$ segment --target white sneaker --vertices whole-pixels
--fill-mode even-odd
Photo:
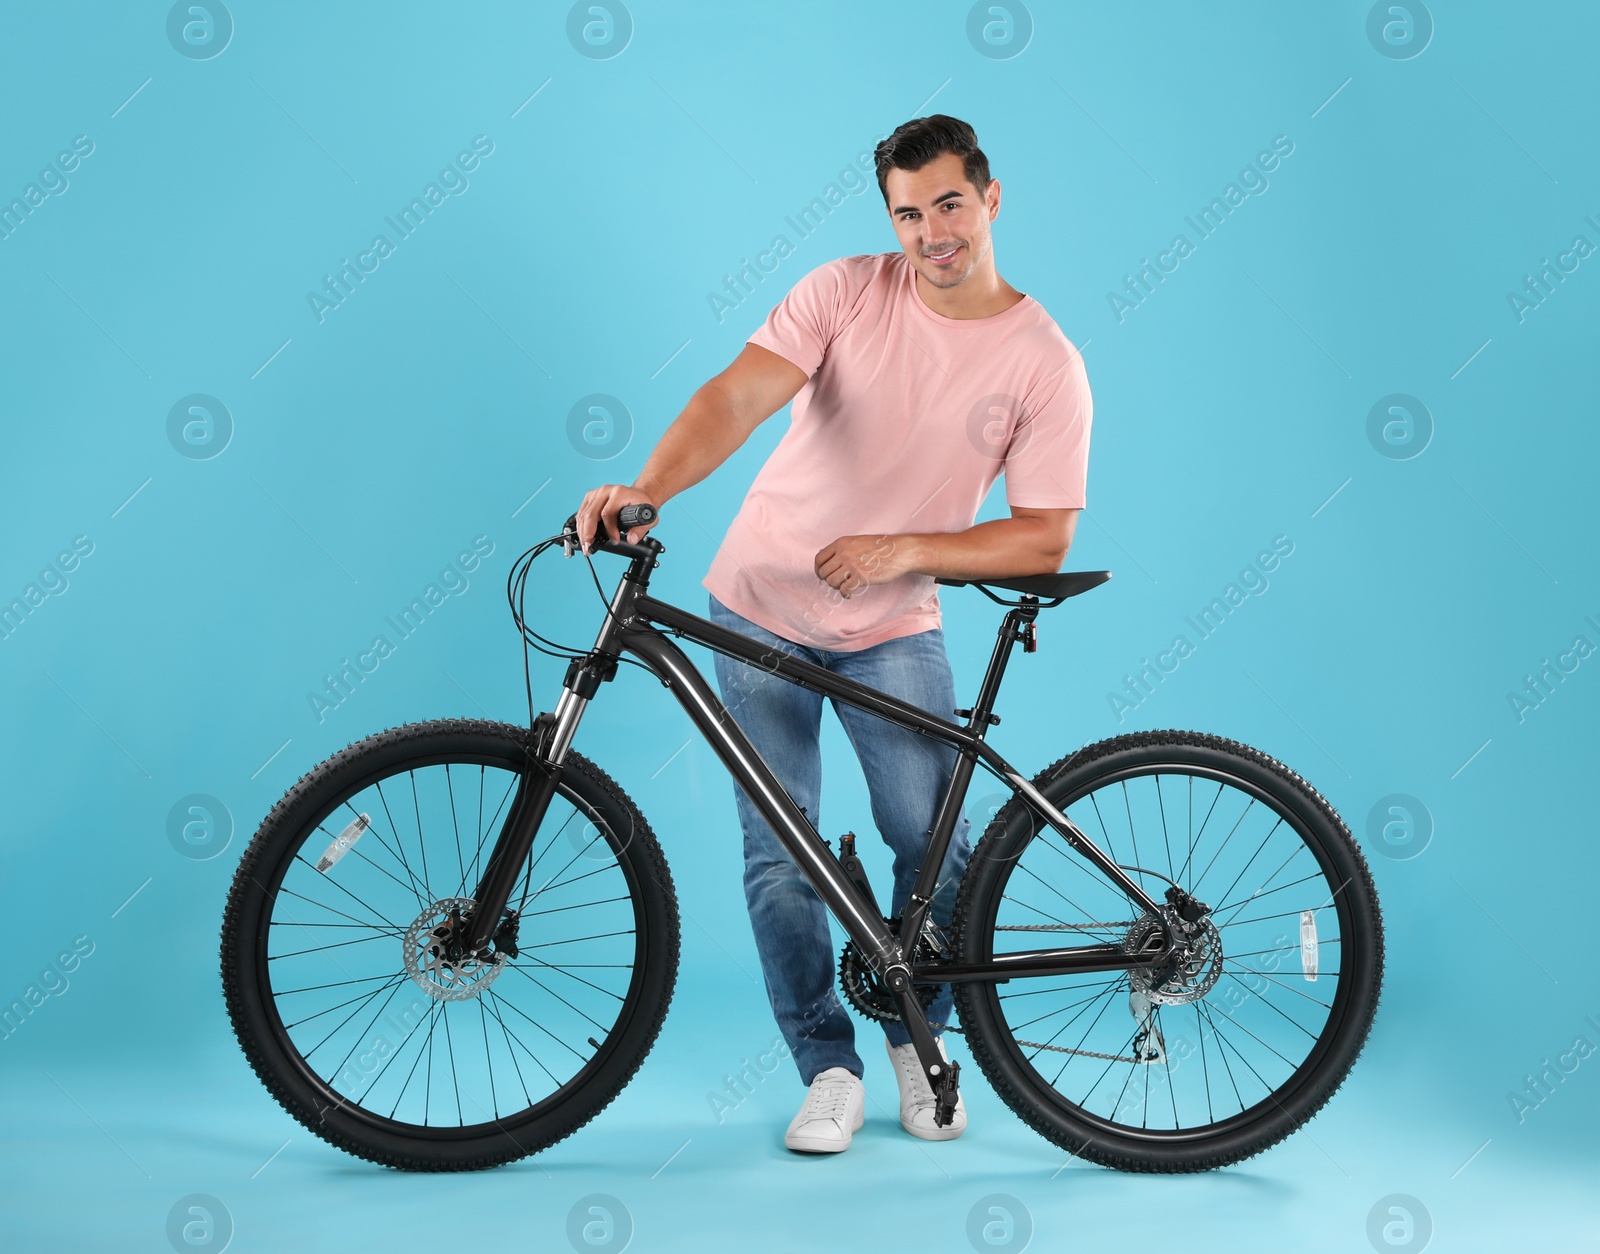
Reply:
[[[951,1123],[942,1127],[936,1126],[934,1116],[936,1101],[912,1041],[900,1046],[891,1046],[885,1038],[885,1043],[899,1086],[901,1098],[900,1119],[902,1127],[910,1134],[927,1140],[949,1140],[960,1136],[966,1127],[967,1119],[963,1096],[959,1095]],[[940,1055],[948,1062],[948,1055],[942,1036],[937,1038]]]
[[[790,1150],[818,1153],[839,1152],[849,1147],[854,1132],[864,1125],[864,1090],[861,1080],[846,1068],[834,1065],[814,1076],[803,1105],[787,1129],[784,1140]]]

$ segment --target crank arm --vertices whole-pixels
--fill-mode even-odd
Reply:
[[[929,1026],[925,1012],[911,982],[909,970],[904,965],[897,965],[885,973],[885,981],[894,998],[935,1097],[935,1125],[941,1128],[952,1123],[959,1095],[958,1082],[960,1063],[945,1061]]]

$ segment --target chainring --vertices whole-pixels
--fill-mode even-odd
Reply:
[[[841,988],[848,1003],[864,1016],[882,1022],[900,1021],[902,1017],[892,993],[865,961],[854,941],[846,943],[840,956],[839,977]],[[937,998],[938,985],[918,984],[913,987],[925,1012]]]

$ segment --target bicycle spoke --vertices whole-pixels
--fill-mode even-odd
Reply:
[[[1102,831],[1106,852],[1111,856],[1113,861],[1117,861],[1108,830],[1100,810],[1097,797],[1091,793],[1089,799],[1094,809]]]
[[[523,946],[524,950],[535,948],[545,948],[597,939],[602,939],[607,937],[633,934],[633,928],[619,931],[603,933],[583,937],[571,938],[559,941],[543,942],[530,946]]]
[[[305,902],[320,909],[324,909],[329,911],[353,922],[378,931],[394,928],[397,935],[404,930],[386,921],[377,923],[373,923],[357,919],[354,916],[341,911],[336,908],[315,900],[302,894],[286,888],[281,888],[280,895],[286,895]],[[309,867],[311,865],[297,856],[296,860]],[[358,903],[366,907],[366,903],[362,902],[357,898]],[[354,894],[348,894],[348,890],[345,890],[349,896]]]
[[[281,997],[299,993],[324,990],[329,988],[342,987],[360,983],[365,983],[392,978],[387,974],[342,981],[337,981],[298,989],[274,990],[274,997]]]
[[[602,967],[622,969],[631,969],[631,964],[568,964],[568,966],[556,966],[534,956],[532,960],[539,963],[542,969],[558,973],[603,993],[619,1001],[625,1001],[624,997],[578,976],[572,975],[569,967],[573,966],[581,968],[592,967]]]
[[[540,988],[574,1011],[602,1032],[608,1032],[609,1028],[583,1011],[560,995],[552,990],[541,981],[527,972],[524,968],[512,964],[512,969],[517,971]]]
[[[385,991],[385,987],[380,987],[364,997],[360,1006],[316,1044],[304,1052],[304,1057],[309,1061],[312,1055],[347,1023],[356,1017],[366,1005]],[[403,974],[392,978],[391,982],[386,986],[391,996],[405,979]],[[334,1071],[335,1075],[340,1068],[335,1067]]]
[[[1263,994],[1251,988],[1250,993],[1314,1042],[1316,1038],[1316,1033],[1311,1032],[1275,1005]],[[1226,971],[1225,975],[1249,990],[1249,985],[1244,983],[1234,971]]]
[[[499,1012],[498,1007],[490,1006],[489,1011],[500,1027],[506,1044],[507,1054],[511,1061],[526,1102],[530,1108],[536,1103],[527,1088],[527,1083],[513,1049],[511,1034]],[[480,1008],[484,1008],[488,1001],[487,998],[480,1000]]]
[[[382,940],[391,938],[389,933],[383,933],[378,935],[366,937],[319,946],[309,949],[280,954],[268,955],[268,961],[276,961],[360,944],[369,943],[374,940]]]
[[[461,844],[459,821],[456,809],[453,787],[453,782],[450,775],[450,763],[444,763],[447,796],[449,801],[452,821],[452,828],[458,865],[463,884],[466,878],[466,867]]]
[[[1208,1122],[1216,1123],[1216,1119],[1213,1104],[1208,1063],[1205,1049],[1204,1028],[1198,1003],[1194,1003],[1191,1007],[1195,1010],[1196,1026],[1196,1036],[1200,1052],[1207,1109]]]
[[[458,1126],[464,1126],[464,1114],[461,1104],[458,1073],[456,1066],[453,1045],[453,1036],[450,1029],[450,1020],[447,1011],[442,1017],[445,1025],[447,1048],[450,1058],[452,1087],[455,1095],[458,1118]]]
[[[1173,859],[1164,806],[1164,799],[1160,785],[1161,776],[1157,774],[1154,778],[1155,788],[1162,825],[1163,840],[1168,862],[1169,875],[1176,879],[1176,872]]]
[[[391,855],[399,863],[406,875],[412,891],[417,898],[419,909],[427,903],[424,896],[426,887],[420,883],[405,858],[397,833],[395,833],[395,848],[391,849],[368,815],[369,829],[373,839]],[[354,818],[360,819],[361,814],[347,799],[343,804],[345,809],[349,810]],[[334,837],[319,824],[319,829],[332,840]]]
[[[1246,967],[1240,969],[1246,973],[1265,979],[1294,994],[1314,1003],[1325,1010],[1331,1010],[1332,1003],[1322,1001],[1284,981],[1277,978],[1269,973]],[[1224,970],[1232,974],[1234,970],[1225,965]]]
[[[388,821],[390,830],[394,836],[397,849],[401,850],[402,860],[404,845],[399,826],[395,821],[392,814],[380,780],[376,782],[375,787],[379,797],[380,804]],[[424,867],[424,873],[421,879],[422,891],[421,895],[425,904],[434,900]]]
[[[400,1057],[409,1041],[415,1036],[423,1021],[419,1020],[410,1030],[400,1044],[391,1054],[389,1058],[373,1077],[359,1098],[355,1099],[358,1103],[364,1103],[369,1095],[394,1061]],[[418,1058],[421,1058],[421,1050],[419,1045]]]
[[[1133,851],[1132,861],[1135,866],[1141,865],[1138,849],[1137,836],[1131,810],[1131,803],[1128,795],[1127,782],[1124,778],[1121,785]]]
[[[1219,780],[1217,787],[1217,791],[1203,819],[1199,832],[1192,835],[1190,841],[1189,855],[1179,877],[1180,880],[1186,877],[1191,866],[1194,852],[1205,831],[1217,803],[1221,797],[1224,786]],[[1193,775],[1190,779],[1191,801],[1190,823],[1192,828],[1192,797]]]
[[[530,1017],[517,1006],[508,1002],[503,1003],[516,1014],[574,1055],[581,1062],[588,1062],[586,1058],[566,1042],[551,1032],[546,1027]],[[503,1001],[495,994],[497,1002]]]
[[[1198,1014],[1203,1012],[1206,1023],[1212,1030],[1213,1039],[1217,1041],[1219,1055],[1222,1060],[1241,1111],[1245,1109],[1245,1104],[1232,1071],[1231,1064],[1227,1062],[1226,1052],[1212,1016],[1209,1009],[1201,1003],[1195,1003]]]
[[[550,1079],[552,1083],[558,1085],[561,1083],[557,1078],[521,1039],[516,1033],[512,1032],[507,1027],[507,1033],[510,1038],[516,1041],[528,1055],[545,1073]],[[488,996],[496,1005],[497,1010],[503,1005],[519,1014],[523,1013],[514,1006],[511,1006],[507,1003],[503,1003],[501,998],[491,991]],[[541,1027],[535,1021],[529,1020],[536,1027]],[[557,1041],[563,1045],[565,1043]],[[522,1017],[527,1018],[524,1014]]]
[[[417,1068],[421,1063],[423,1056],[423,1048],[419,1045],[417,1056],[389,1112],[389,1118],[393,1119],[398,1110]],[[432,1034],[438,1011],[444,1004],[435,1002],[428,1012],[428,1052],[431,1060],[431,1050]],[[428,1122],[424,1113],[423,1126]]]
[[[495,1117],[499,1117],[499,1109],[497,1093],[494,1079],[492,1055],[490,1049],[487,1019],[482,998],[476,999],[479,1011],[484,1045],[485,1059],[488,1070],[490,1085],[491,1104]]]
[[[1201,885],[1218,859],[1225,850],[1235,834],[1256,803],[1256,799],[1252,795],[1249,799],[1246,807],[1204,870],[1191,887],[1190,891],[1197,894]]]
[[[1019,863],[1019,868],[1069,905],[1086,919],[1090,918],[1089,912],[1058,889],[1029,868],[1023,867]]]
[[[1231,894],[1233,886],[1223,896],[1223,904],[1211,910],[1213,917],[1230,908],[1233,912],[1229,917],[1230,922],[1247,904],[1265,894],[1268,887],[1299,853],[1305,852],[1304,846],[1297,845],[1277,868],[1248,896],[1237,902],[1228,902],[1227,898]],[[1311,872],[1313,877],[1320,876],[1320,871]]]
[[[1233,881],[1225,892],[1221,895],[1223,899],[1227,899],[1237,885],[1239,881],[1249,869],[1271,838],[1282,824],[1283,820],[1281,816],[1274,824],[1255,851],[1240,870]],[[1304,846],[1297,846],[1295,850],[1291,851],[1290,858],[1294,857],[1294,852],[1298,852]],[[1271,882],[1270,876],[1267,882]]]
[[[525,919],[577,909],[587,908],[593,906],[631,900],[630,895],[624,894],[619,896],[601,899],[567,906],[555,907],[544,910],[528,912],[520,916]]]

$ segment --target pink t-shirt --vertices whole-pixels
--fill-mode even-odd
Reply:
[[[783,638],[824,650],[854,651],[942,625],[937,589],[931,575],[911,574],[843,596],[815,574],[815,554],[841,536],[892,533],[947,533],[969,529],[996,477],[1004,470],[1008,505],[1035,508],[1083,508],[1092,404],[1081,355],[1032,296],[989,318],[958,320],[932,312],[915,290],[915,272],[902,252],[846,257],[821,265],[800,279],[748,341],[790,360],[810,377],[793,399],[791,426],[760,470],[702,582],[724,605]]]

